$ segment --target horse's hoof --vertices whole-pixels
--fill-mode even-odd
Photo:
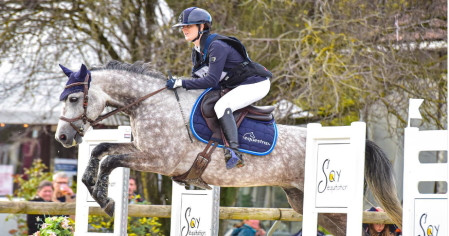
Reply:
[[[111,217],[113,217],[114,216],[115,204],[114,200],[110,199],[109,200],[105,207],[103,208],[105,212],[106,213]]]

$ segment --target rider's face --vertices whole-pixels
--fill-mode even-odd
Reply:
[[[184,34],[185,40],[190,42],[195,39],[198,35],[198,29],[197,25],[193,24],[191,25],[187,25],[183,26],[181,30],[182,30],[183,34]]]

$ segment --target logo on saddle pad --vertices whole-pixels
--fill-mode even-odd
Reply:
[[[243,139],[247,140],[249,142],[258,143],[268,146],[272,145],[270,143],[260,139],[256,139],[256,138],[253,132],[248,132],[250,133],[246,133],[243,135]]]

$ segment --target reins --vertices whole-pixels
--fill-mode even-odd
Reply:
[[[129,104],[120,108],[117,108],[114,110],[98,117],[91,125],[95,125],[102,120],[107,118],[117,113],[127,109],[135,105],[156,94],[167,88],[165,87],[162,88],[157,90],[144,96]]]
[[[83,127],[76,127],[73,123],[81,119],[85,125],[88,121],[92,127],[97,124],[101,121],[117,113],[125,110],[129,108],[162,91],[166,89],[166,87],[161,88],[142,97],[133,102],[122,107],[118,108],[103,115],[100,115],[97,119],[93,120],[87,117],[88,95],[88,86],[89,74],[87,74],[84,82],[79,82],[68,85],[64,88],[68,88],[81,85],[84,85],[83,94],[83,106],[84,112],[80,116],[73,118],[67,118],[61,115],[59,119],[60,119],[69,123],[80,136],[84,136],[84,131]]]

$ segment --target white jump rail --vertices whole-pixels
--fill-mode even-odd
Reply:
[[[347,230],[346,235],[351,236],[359,236],[362,231],[364,166],[365,158],[365,143],[366,125],[362,122],[353,122],[350,126],[328,127],[323,127],[319,124],[308,124],[307,129],[304,196],[303,219],[303,235],[317,235],[318,213],[347,213]]]
[[[87,166],[91,151],[100,143],[105,142],[123,143],[131,141],[131,128],[128,126],[121,126],[116,129],[111,129],[91,130],[84,135],[83,142],[79,145],[78,162],[77,186],[76,209],[76,216],[75,220],[76,224],[75,232],[75,236],[120,236],[127,235],[128,198],[129,168],[120,167],[113,170],[110,175],[109,182],[108,196],[115,200],[114,223],[114,228],[113,233],[103,233],[89,232],[88,224],[89,208],[95,206],[99,206],[91,196],[86,187],[82,182],[82,177]]]

